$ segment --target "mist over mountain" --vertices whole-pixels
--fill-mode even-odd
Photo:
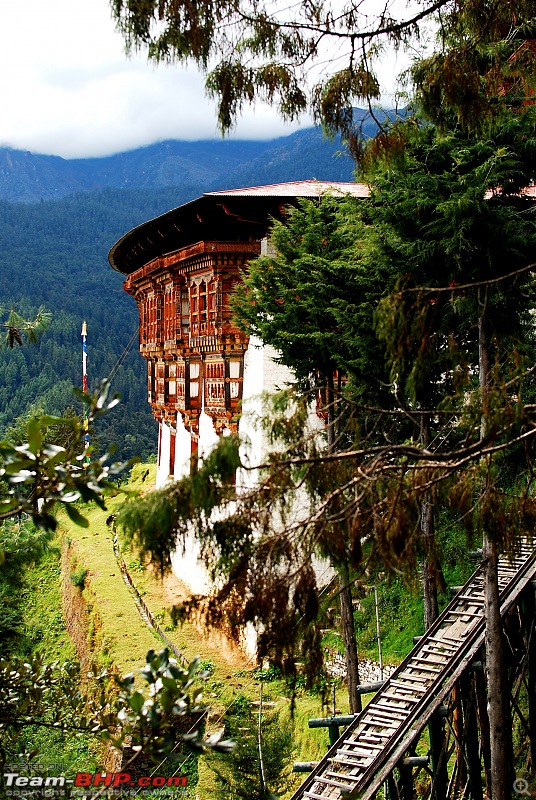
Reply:
[[[58,156],[42,155],[0,147],[0,199],[19,202],[32,202],[43,199],[57,199],[77,193],[98,191],[107,188],[151,189],[171,187],[197,187],[196,195],[208,190],[304,179],[315,177],[320,180],[352,180],[354,166],[339,139],[327,140],[319,128],[307,128],[285,137],[267,141],[212,140],[192,142],[170,140],[109,157],[67,160]]]

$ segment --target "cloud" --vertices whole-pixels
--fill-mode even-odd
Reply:
[[[215,103],[206,98],[202,77],[196,70],[167,65],[151,66],[141,54],[126,58],[122,37],[115,30],[107,0],[25,0],[20,4],[3,4],[0,33],[0,145],[59,155],[66,158],[100,156],[137,147],[167,138],[194,139],[218,137]],[[296,128],[284,125],[271,109],[249,109],[232,135],[247,138],[269,138],[287,133]]]
[[[107,0],[21,0],[21,4],[3,3],[0,22],[0,145],[62,156],[66,158],[100,156],[171,138],[192,140],[219,137],[216,122],[216,103],[206,97],[202,77],[195,68],[149,64],[141,53],[127,59],[122,38],[115,28]],[[271,138],[289,133],[299,125],[284,125],[271,108],[260,105],[253,109],[247,108],[232,135],[236,138]],[[312,124],[305,117],[300,124]]]

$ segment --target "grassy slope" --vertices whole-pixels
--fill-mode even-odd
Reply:
[[[77,557],[77,565],[88,570],[84,595],[89,606],[98,608],[102,662],[106,664],[114,663],[122,673],[135,671],[144,664],[146,651],[164,646],[148,629],[137,612],[133,599],[123,580],[113,552],[113,534],[105,519],[123,500],[123,495],[109,500],[106,513],[94,507],[83,511],[91,523],[88,529],[79,528],[67,521],[63,522],[65,535]],[[160,620],[168,636],[189,659],[199,654],[203,662],[209,662],[213,671],[205,692],[205,699],[212,707],[209,723],[211,728],[221,727],[222,714],[237,694],[243,693],[254,699],[258,696],[259,684],[253,673],[254,664],[236,649],[222,647],[220,637],[207,638],[193,625],[187,623],[173,631],[166,624],[166,609],[171,606],[174,588],[180,591],[180,586],[171,579],[162,582],[149,570],[141,570],[133,553],[123,553],[133,579],[154,616]],[[328,738],[327,731],[309,731],[306,719],[323,715],[320,698],[303,693],[298,699],[294,723],[296,745],[295,760],[316,760],[326,751]],[[279,681],[264,685],[264,699],[275,702],[284,713],[291,703],[285,696],[285,688]],[[200,767],[198,793],[201,800],[211,800],[213,790],[210,770]],[[134,470],[128,489],[143,489],[154,480],[154,470],[143,485],[140,477],[148,466],[139,464]],[[337,702],[343,713],[347,710],[345,692],[340,690]],[[304,777],[296,775],[296,786]]]

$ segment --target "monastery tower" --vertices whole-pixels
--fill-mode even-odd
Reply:
[[[268,236],[271,219],[284,219],[285,207],[296,204],[299,198],[318,198],[324,193],[365,197],[368,192],[366,185],[352,183],[329,183],[312,180],[208,193],[130,231],[113,246],[108,257],[112,267],[126,275],[124,289],[136,299],[140,316],[140,351],[147,361],[148,399],[159,425],[157,486],[162,486],[169,478],[179,478],[190,470],[191,459],[205,456],[221,435],[237,432],[239,426],[252,442],[252,461],[262,458],[263,444],[261,435],[255,431],[247,415],[259,410],[259,395],[284,385],[291,377],[287,369],[275,363],[273,350],[251,340],[233,324],[229,304],[232,290],[249,260],[268,250]]]

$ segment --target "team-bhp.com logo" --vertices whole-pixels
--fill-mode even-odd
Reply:
[[[34,776],[22,775],[17,772],[8,772],[4,774],[5,787],[12,794],[23,794],[25,790],[34,788],[59,789],[66,787],[76,787],[85,789],[105,787],[115,789],[134,787],[142,789],[168,787],[183,788],[187,786],[187,776],[174,776],[168,777],[155,775],[136,777],[127,772],[109,773],[95,773],[79,772],[74,778],[70,779],[60,776]]]

